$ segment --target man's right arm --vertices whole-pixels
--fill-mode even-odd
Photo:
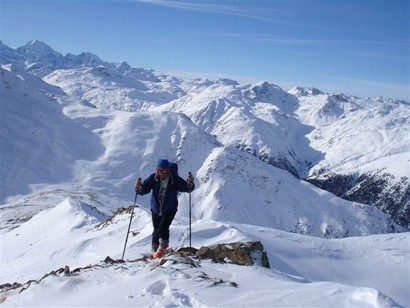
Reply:
[[[144,195],[150,192],[153,187],[153,184],[155,180],[155,174],[151,174],[143,183],[141,180],[141,178],[138,179],[135,185],[135,189],[138,194],[140,195]]]

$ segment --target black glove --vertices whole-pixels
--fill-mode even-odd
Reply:
[[[187,181],[188,187],[192,187],[194,182],[194,178],[191,172],[190,171],[187,179]]]
[[[142,190],[142,183],[141,178],[138,178],[138,179],[135,184],[135,189],[138,193],[139,192]]]

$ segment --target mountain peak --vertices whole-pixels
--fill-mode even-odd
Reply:
[[[278,100],[280,101],[285,98],[287,94],[283,89],[278,86],[274,84],[270,84],[269,82],[265,81],[264,82],[258,83],[251,87],[251,97],[263,101],[267,101]]]
[[[39,40],[34,39],[36,40],[31,40],[25,45],[34,46],[45,46],[50,47],[47,44]]]
[[[296,86],[294,87],[288,91],[289,93],[294,95],[298,97],[305,96],[314,96],[322,94],[326,94],[313,86],[307,87],[302,87]]]
[[[17,48],[17,51],[21,53],[31,54],[34,53],[42,54],[47,53],[57,53],[57,52],[53,50],[50,46],[43,42],[38,40],[32,40],[30,41],[24,45]]]
[[[230,86],[237,86],[240,84],[236,81],[228,78],[220,78],[216,80],[217,83],[221,85]]]
[[[78,54],[78,58],[80,58],[84,60],[84,61],[93,62],[101,62],[102,60],[96,55],[92,53],[88,52],[84,52],[79,55]]]
[[[131,69],[131,66],[125,61],[121,61],[121,62],[115,65],[118,70],[127,70]]]

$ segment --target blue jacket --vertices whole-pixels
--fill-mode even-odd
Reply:
[[[157,214],[165,215],[178,210],[178,192],[191,192],[195,189],[195,184],[188,188],[188,183],[178,175],[174,175],[170,172],[169,180],[163,203],[162,212],[160,211],[159,192],[161,185],[160,181],[156,173],[153,173],[143,182],[142,187],[143,188],[136,192],[140,195],[144,195],[148,193],[152,190],[151,201],[151,211]]]

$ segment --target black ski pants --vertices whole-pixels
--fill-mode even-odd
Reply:
[[[175,211],[165,215],[159,215],[151,211],[152,215],[153,232],[152,235],[152,249],[155,250],[159,247],[160,243],[160,239],[162,244],[167,246],[169,242],[170,232],[169,228],[177,212],[178,211]]]

